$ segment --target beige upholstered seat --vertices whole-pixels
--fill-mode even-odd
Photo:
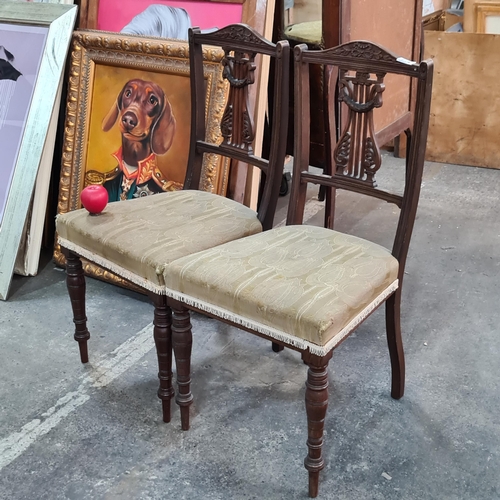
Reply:
[[[322,40],[322,21],[310,21],[308,22],[298,23],[290,26],[285,29],[285,35],[289,38],[301,42],[307,43],[320,44]]]
[[[256,212],[235,201],[203,191],[185,190],[108,204],[103,213],[93,217],[84,209],[58,215],[56,225],[60,245],[90,260],[151,291],[163,293],[163,272],[165,264],[194,252],[198,252],[226,242],[260,232],[262,228]]]
[[[165,268],[165,280],[168,295],[201,310],[212,312],[283,342],[323,355],[336,345],[377,306],[396,290],[398,282],[398,261],[388,250],[371,242],[324,228],[308,226],[285,226],[176,260]]]

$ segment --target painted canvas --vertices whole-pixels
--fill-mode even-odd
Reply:
[[[163,73],[106,65],[97,65],[95,69],[91,105],[88,147],[85,170],[85,184],[102,184],[107,189],[110,201],[124,200],[182,188],[187,163],[190,128],[190,91],[188,75]]]
[[[189,139],[189,122],[190,108],[189,81],[185,78],[127,70],[122,68],[98,67],[94,87],[97,104],[101,95],[105,100],[97,106],[101,113],[92,114],[89,142],[92,146],[89,156],[89,162],[100,161],[100,170],[87,170],[86,183],[102,183],[108,191],[110,201],[123,200],[167,190],[181,189],[185,170],[178,165],[186,165]],[[242,17],[242,3],[224,3],[208,1],[144,0],[121,0],[119,10],[111,1],[101,0],[99,4],[99,29],[119,32],[131,35],[145,35],[172,39],[187,40],[189,27],[195,25],[204,28],[240,22]],[[161,118],[153,118],[146,132],[141,119],[147,107],[153,114],[149,93],[156,102],[155,109],[161,113]],[[111,90],[117,94],[117,100],[105,118],[100,115],[106,104],[111,81],[117,85]],[[118,132],[121,137],[121,147],[103,162],[101,145],[118,142]],[[157,142],[160,137],[164,138],[164,145]],[[145,134],[139,141],[138,133]],[[99,126],[101,117],[106,121]],[[115,165],[109,168],[114,160]]]
[[[169,21],[169,7],[181,17],[183,10],[188,16],[187,26],[197,26],[203,29],[225,26],[229,24],[241,22],[243,18],[243,3],[218,2],[198,0],[120,0],[120,8],[116,9],[116,1],[99,0],[98,29],[109,31],[121,31],[132,34],[145,34],[144,32],[130,31],[130,28],[123,30],[137,15],[147,10],[148,16],[153,17],[157,23],[165,22],[173,26],[179,26],[179,22]],[[187,28],[180,34],[153,34],[150,29],[148,35],[187,39]]]
[[[47,27],[28,26],[0,23],[0,151],[2,151],[2,160],[0,164],[0,227],[2,220],[21,143],[40,65],[48,31]]]

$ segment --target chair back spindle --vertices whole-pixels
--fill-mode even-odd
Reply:
[[[223,62],[224,69],[223,76],[230,84],[230,88],[227,105],[221,123],[221,133],[224,139],[222,143],[222,148],[236,148],[244,151],[251,155],[253,154],[252,144],[255,138],[254,127],[254,123],[249,111],[248,87],[255,82],[255,60],[256,52],[251,52],[247,53],[240,50],[228,50],[226,47]]]
[[[350,72],[341,68],[339,78],[339,101],[346,104],[347,110],[346,125],[334,151],[334,159],[336,167],[336,173],[361,181],[372,187],[376,187],[375,172],[381,167],[381,159],[380,150],[375,138],[373,119],[373,110],[382,106],[382,94],[385,89],[384,81],[385,73],[378,73],[374,79],[369,72],[362,71]]]
[[[258,216],[265,230],[271,228],[278,197],[285,156],[288,110],[289,48],[288,41],[280,41],[275,44],[268,41],[246,25],[239,24],[228,26],[219,30],[200,31],[198,27],[189,30],[190,57],[192,76],[191,82],[193,127],[191,133],[191,145],[185,184],[185,189],[198,189],[201,175],[203,154],[216,154],[257,167],[263,171],[265,182],[258,210]],[[274,57],[276,64],[276,75],[274,85],[274,108],[271,138],[271,147],[269,160],[255,155],[253,146],[255,131],[253,111],[249,99],[249,88],[256,82],[256,58],[259,54]],[[204,106],[199,104],[204,102],[204,89],[202,45],[219,46],[224,52],[222,76],[228,81],[229,91],[227,104],[220,124],[222,139],[220,144],[206,143]]]

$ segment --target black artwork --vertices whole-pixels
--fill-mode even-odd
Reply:
[[[12,53],[7,50],[2,46],[0,46],[0,80],[11,80],[16,81],[22,74],[12,65],[12,61],[14,61],[14,57]]]

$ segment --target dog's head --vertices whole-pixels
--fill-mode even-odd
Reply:
[[[116,101],[103,121],[102,126],[103,131],[109,131],[118,120],[121,133],[123,138],[129,141],[144,141],[149,139],[152,152],[159,155],[166,153],[172,144],[176,124],[170,104],[163,91],[156,83],[139,79],[135,79],[127,82],[119,94]]]

